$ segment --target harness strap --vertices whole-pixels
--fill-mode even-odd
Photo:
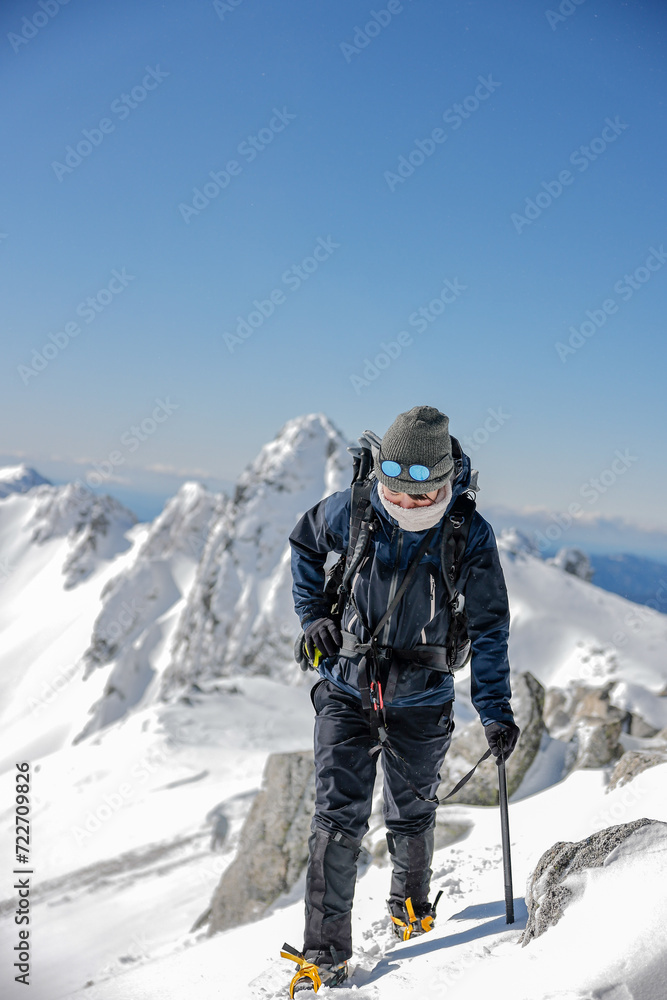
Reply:
[[[423,796],[411,780],[406,760],[392,747],[387,739],[385,701],[391,702],[397,686],[400,660],[431,661],[422,664],[434,669],[451,671],[454,654],[449,642],[445,647],[426,644],[408,651],[378,646],[377,639],[382,629],[390,619],[411,582],[439,524],[435,524],[426,534],[389,606],[371,634],[369,642],[361,644],[352,633],[344,632],[340,653],[351,658],[360,655],[358,667],[358,686],[364,711],[369,717],[372,739],[378,742],[368,751],[372,756],[384,749],[393,756],[411,790],[422,801],[440,804],[460,790],[473,775],[479,765],[491,755],[490,748],[444,798]],[[458,497],[448,517],[441,544],[441,562],[451,610],[450,628],[460,616],[455,584],[461,557],[464,553],[475,503],[474,493],[466,492]],[[353,483],[350,531],[350,548],[354,553],[346,568],[340,590],[343,592],[365,553],[373,526],[371,520],[373,515],[369,484]],[[379,677],[379,656],[391,661],[384,697]]]
[[[393,657],[391,664],[385,688],[385,699],[390,705],[394,697],[400,672],[399,661]]]
[[[489,748],[473,767],[455,786],[447,795],[439,799],[439,803],[442,803],[452,796],[462,788],[473,775],[479,765],[491,756],[491,751]]]
[[[370,689],[370,682],[367,655],[361,657],[358,666],[358,687],[361,695],[362,709],[366,712],[370,712],[371,708]]]
[[[376,646],[377,650],[386,660],[391,662],[391,671],[395,665],[399,666],[403,663],[410,662],[442,672],[451,672],[450,669],[446,646],[433,644],[419,644],[410,649],[403,649],[387,646]],[[339,650],[339,654],[349,659],[354,660],[368,652],[371,648],[371,643],[362,643],[354,633],[342,630],[343,643]],[[389,679],[386,688],[385,700],[390,703],[394,697],[389,692]]]

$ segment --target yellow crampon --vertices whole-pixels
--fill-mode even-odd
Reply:
[[[392,922],[399,927],[403,927],[403,940],[407,941],[415,931],[419,931],[423,933],[429,932],[433,929],[434,919],[431,915],[421,918],[417,917],[414,911],[411,896],[405,900],[405,909],[407,914],[408,922],[404,921],[393,915],[391,917]]]
[[[280,953],[282,957],[293,961],[297,963],[298,967],[296,972],[290,983],[289,992],[290,999],[294,997],[294,988],[299,979],[308,978],[312,980],[315,992],[318,991],[322,983],[317,966],[305,960],[303,954],[297,951],[287,944],[284,944]]]

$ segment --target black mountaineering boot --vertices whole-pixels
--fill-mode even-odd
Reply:
[[[289,988],[290,999],[300,993],[311,992],[317,993],[321,986],[332,987],[338,986],[346,980],[348,975],[348,966],[346,961],[332,964],[324,964],[316,965],[305,960],[303,954],[286,943],[281,951],[281,956],[296,962],[298,967],[291,981]]]
[[[437,904],[443,892],[439,892],[433,904],[426,900],[422,901],[414,900],[409,896],[404,902],[389,899],[388,907],[392,923],[392,929],[396,937],[400,940],[406,941],[412,937],[427,933],[433,929],[436,914]]]

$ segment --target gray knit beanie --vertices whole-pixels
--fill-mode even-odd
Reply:
[[[450,479],[454,466],[451,441],[448,428],[449,418],[434,407],[426,406],[415,406],[410,411],[400,414],[388,429],[382,439],[379,458],[375,464],[375,473],[380,482],[392,491],[413,494],[423,493],[438,489]],[[425,466],[432,471],[426,480],[416,481],[409,474],[408,467],[415,464]],[[381,468],[381,462],[387,460],[395,461],[402,467],[399,475],[395,477],[386,475]]]

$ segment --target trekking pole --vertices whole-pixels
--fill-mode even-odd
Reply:
[[[506,916],[506,924],[514,923],[513,889],[512,878],[510,844],[507,785],[506,778],[505,762],[502,757],[498,760],[499,798],[501,821],[501,829],[503,856],[504,881]]]

